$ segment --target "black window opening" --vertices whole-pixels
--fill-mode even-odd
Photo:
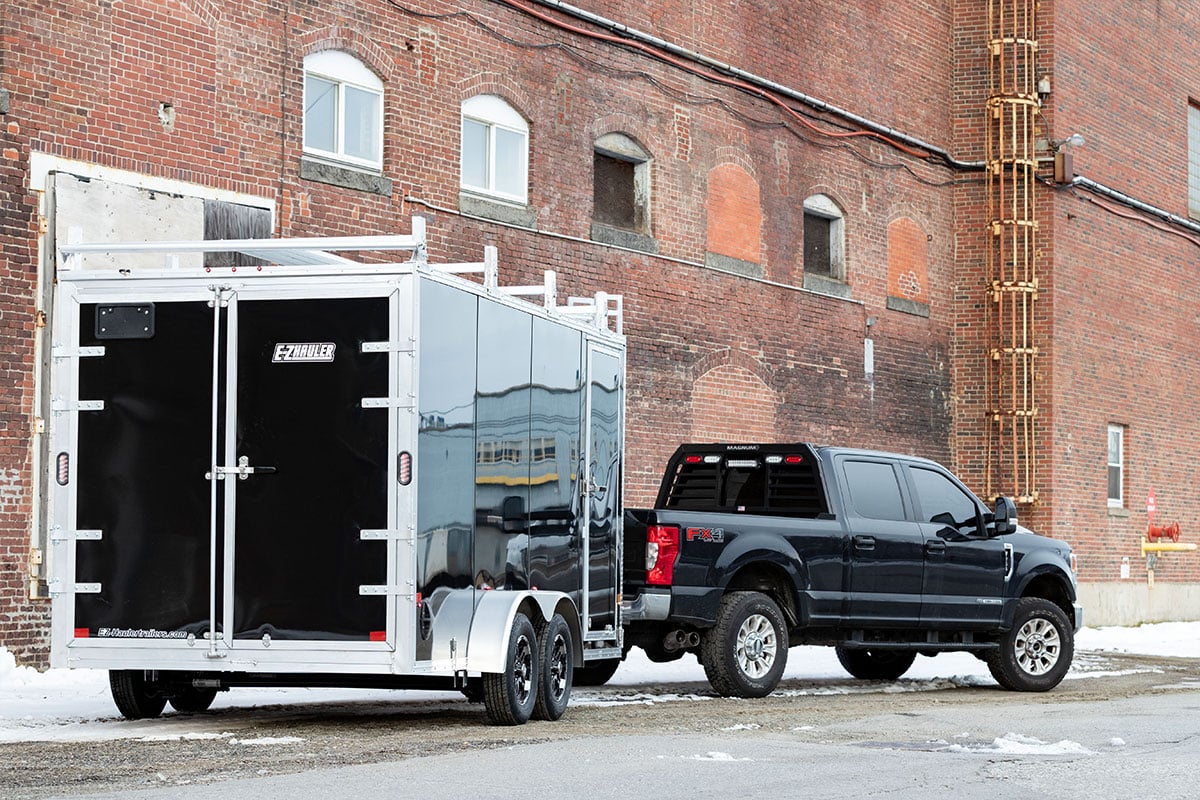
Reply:
[[[685,458],[679,460],[664,498],[660,502],[661,507],[685,510],[761,514],[782,516],[815,517],[828,513],[828,507],[815,465],[808,454],[795,460],[782,457],[727,458],[710,456],[691,463]]]
[[[804,270],[808,273],[834,279],[841,279],[834,263],[832,241],[834,219],[807,211],[804,214]]]
[[[599,225],[646,236],[650,235],[650,214],[649,207],[650,185],[650,154],[633,139],[625,134],[613,132],[599,137],[595,142],[593,154],[593,222]]]

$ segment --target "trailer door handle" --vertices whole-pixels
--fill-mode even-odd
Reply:
[[[873,550],[875,547],[875,538],[871,536],[857,535],[853,537],[854,548],[860,550]]]
[[[226,475],[236,475],[239,480],[245,480],[252,474],[273,474],[277,472],[276,466],[249,466],[248,456],[241,456],[236,467],[217,466],[205,475],[206,479],[223,480]]]

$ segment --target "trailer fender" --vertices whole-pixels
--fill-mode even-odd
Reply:
[[[470,672],[501,673],[507,668],[506,659],[509,637],[516,614],[523,610],[536,626],[556,613],[561,614],[571,629],[575,663],[582,663],[582,637],[579,625],[579,614],[570,598],[565,593],[544,591],[518,591],[492,590],[482,593],[476,608],[469,638],[467,653]]]

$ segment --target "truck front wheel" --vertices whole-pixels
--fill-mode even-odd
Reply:
[[[1073,630],[1064,612],[1056,604],[1041,598],[1026,597],[1018,600],[1013,626],[1001,639],[997,650],[989,651],[986,660],[990,671],[999,684],[1006,689],[1018,691],[1048,691],[1058,685],[1065,676],[1073,659]]]
[[[722,597],[715,625],[704,633],[701,640],[700,659],[709,682],[718,693],[724,696],[761,697],[768,695],[776,688],[786,665],[788,645],[788,630],[778,605],[767,595],[757,592],[732,592]]]
[[[892,650],[888,649],[876,650],[853,648],[838,646],[835,650],[838,660],[847,671],[856,678],[864,680],[894,680],[902,676],[914,663],[916,652],[909,650]]]

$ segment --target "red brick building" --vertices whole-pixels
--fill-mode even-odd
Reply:
[[[1077,545],[1089,622],[1200,617],[1200,554],[1163,556],[1150,590],[1139,542],[1146,528],[1145,497],[1154,488],[1160,521],[1180,521],[1185,541],[1200,538],[1200,509],[1193,503],[1199,410],[1188,389],[1200,376],[1198,316],[1183,302],[1200,255],[1200,87],[1189,45],[1200,31],[1200,6],[1045,0],[905,4],[882,13],[874,2],[720,0],[696,4],[530,0],[278,2],[21,0],[0,19],[0,434],[0,645],[33,660],[46,649],[45,535],[35,504],[46,467],[41,421],[50,412],[47,376],[57,240],[407,233],[413,214],[428,218],[433,261],[477,260],[483,244],[497,244],[506,281],[524,283],[553,267],[567,292],[622,291],[629,338],[627,503],[649,503],[664,459],[680,441],[796,439],[915,452],[955,465],[978,493],[1019,495],[1024,521]]]

